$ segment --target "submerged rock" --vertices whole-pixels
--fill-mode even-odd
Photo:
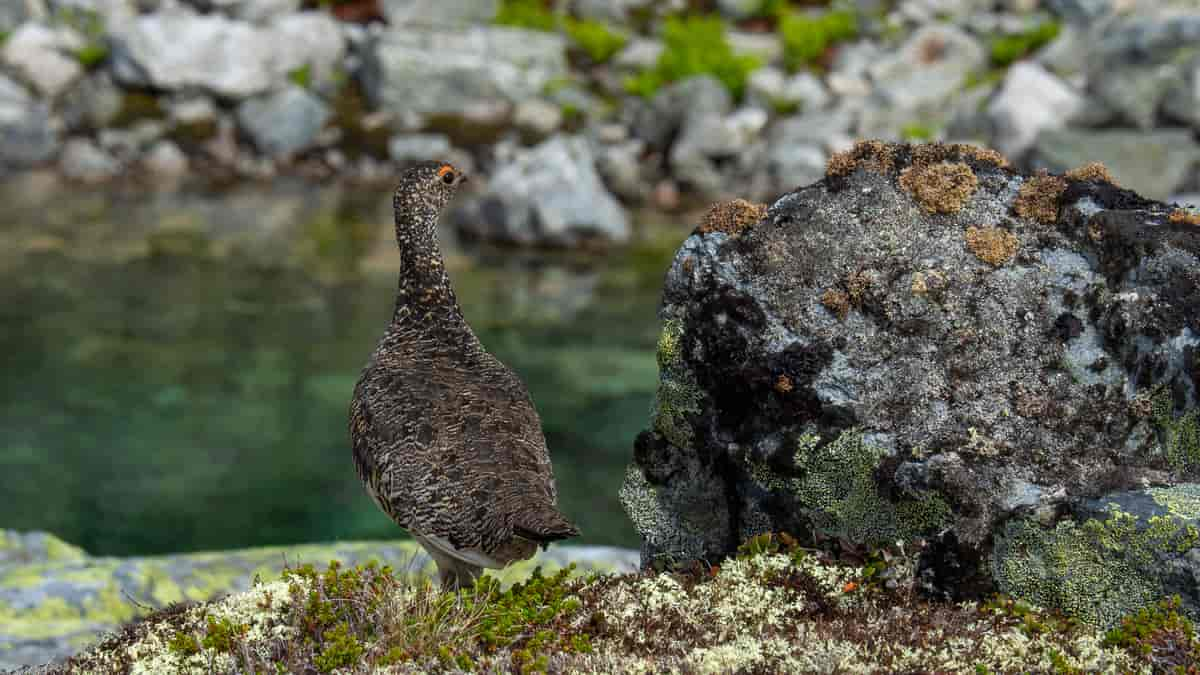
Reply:
[[[804,544],[856,547],[920,541],[930,544],[919,571],[933,594],[967,598],[996,587],[1039,600],[1025,585],[1005,582],[994,573],[1026,553],[1021,547],[993,547],[993,537],[1016,521],[1049,533],[1088,500],[1149,485],[1180,486],[1200,478],[1200,230],[1171,215],[1173,208],[1115,186],[1102,166],[1091,165],[1062,177],[1020,175],[1005,166],[999,154],[971,146],[892,146],[869,141],[831,158],[825,179],[780,198],[765,213],[743,201],[746,218],[731,218],[726,207],[683,243],[667,275],[661,309],[660,382],[650,428],[638,438],[622,498],[643,539],[643,565],[722,559],[747,538],[766,531],[792,531]],[[1143,577],[1155,599],[1169,591],[1186,593],[1185,606],[1200,611],[1200,592],[1183,584]],[[1098,623],[1115,615],[1095,608],[1105,599],[1076,598],[1057,607]],[[1044,585],[1059,583],[1049,568],[1025,565],[1022,578]],[[1143,595],[1118,599],[1125,611],[1141,605]]]

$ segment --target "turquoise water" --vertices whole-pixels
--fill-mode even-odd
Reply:
[[[140,554],[340,539],[392,538],[401,533],[367,498],[354,473],[345,430],[346,407],[359,370],[391,314],[394,257],[374,203],[362,209],[345,206],[298,230],[313,257],[289,253],[271,262],[223,243],[220,223],[204,223],[206,210],[174,230],[135,226],[146,214],[125,217],[118,198],[78,205],[10,213],[0,223],[6,253],[0,259],[0,511],[0,527],[48,530],[96,554]],[[660,230],[654,241],[600,256],[523,255],[501,250],[460,250],[448,260],[465,313],[487,347],[524,377],[544,421],[564,510],[581,524],[586,543],[637,545],[616,495],[637,432],[644,427],[655,384],[656,307],[662,274],[681,235]]]

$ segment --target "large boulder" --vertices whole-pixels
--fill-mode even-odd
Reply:
[[[738,201],[717,205],[681,247],[665,279],[659,347],[660,381],[650,428],[640,435],[621,496],[643,539],[643,565],[720,560],[750,536],[769,531],[790,531],[806,544],[853,550],[903,541],[925,546],[920,572],[932,594],[969,598],[996,588],[1045,603],[1102,625],[1168,591],[1184,593],[1188,610],[1200,611],[1200,590],[1182,580],[1198,558],[1191,482],[1200,478],[1200,231],[1191,215],[1117,187],[1102,166],[1090,165],[1063,176],[1018,174],[996,153],[967,145],[896,146],[867,141],[831,158],[825,179],[786,195],[769,207]],[[1124,595],[1111,583],[1094,599],[1080,578],[1071,579],[1074,594],[1049,592],[1072,572],[1054,564],[1068,545],[1114,580],[1127,580],[1146,592]],[[1140,496],[1138,511],[1122,511],[1127,493],[1161,487],[1157,512]],[[1070,540],[1069,526],[1088,535]]]
[[[497,168],[483,193],[469,200],[451,214],[451,220],[460,232],[470,237],[526,245],[569,246],[589,241],[624,243],[630,236],[628,217],[621,205],[605,187],[596,168],[593,151],[587,139],[577,136],[557,135]]]

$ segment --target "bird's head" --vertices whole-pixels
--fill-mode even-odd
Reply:
[[[428,161],[418,164],[406,170],[394,195],[394,206],[398,214],[403,212],[414,213],[431,209],[435,212],[440,212],[449,202],[461,184],[467,180],[466,175],[448,162]]]

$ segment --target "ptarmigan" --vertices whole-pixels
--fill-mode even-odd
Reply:
[[[401,267],[394,316],[358,380],[350,407],[349,428],[358,475],[379,507],[423,545],[436,562],[443,587],[456,588],[472,581],[485,568],[498,568],[533,555],[539,545],[578,535],[578,529],[558,510],[556,488],[540,421],[524,384],[512,371],[485,350],[462,315],[440,254],[436,231],[439,215],[466,177],[448,163],[425,162],[406,171],[393,198]]]

